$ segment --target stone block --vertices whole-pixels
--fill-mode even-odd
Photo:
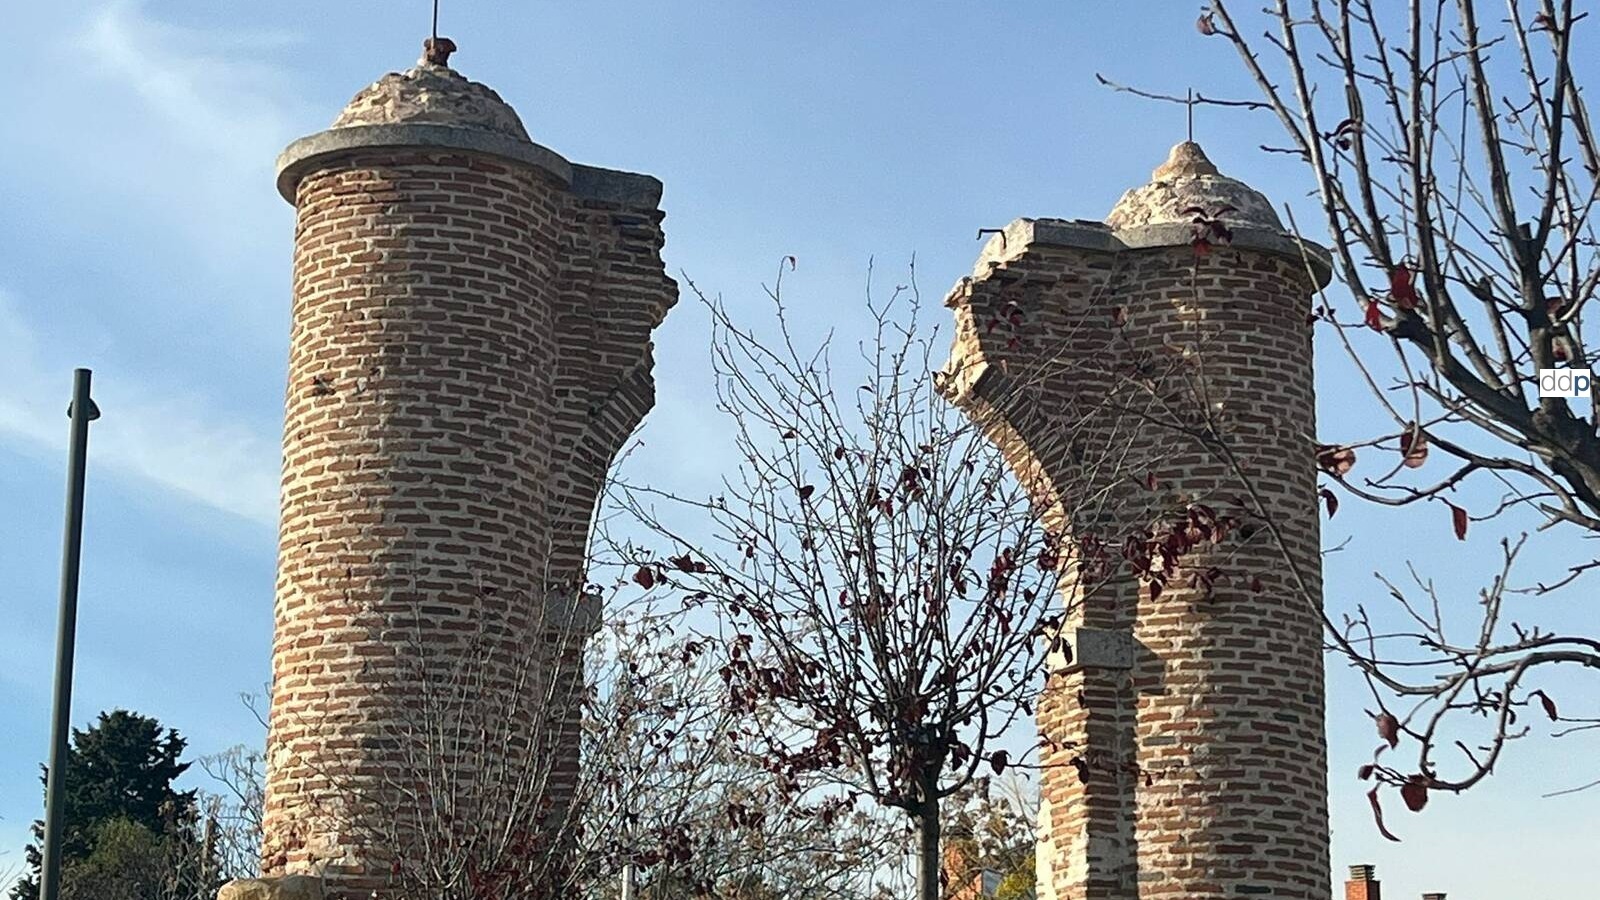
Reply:
[[[1126,630],[1113,630],[1081,627],[1074,630],[1065,652],[1055,650],[1049,654],[1048,663],[1050,671],[1059,674],[1068,674],[1086,669],[1107,670],[1128,670],[1133,667],[1135,643],[1131,632]]]
[[[315,876],[293,875],[277,878],[243,879],[230,882],[219,891],[218,900],[324,900],[323,880]]]

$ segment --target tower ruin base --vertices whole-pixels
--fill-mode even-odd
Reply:
[[[222,887],[218,895],[218,900],[324,900],[324,886],[321,877],[305,875],[292,875],[282,877],[235,880]]]

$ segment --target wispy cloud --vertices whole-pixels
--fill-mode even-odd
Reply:
[[[143,3],[119,1],[61,15],[43,27],[38,44],[27,49],[28,62],[52,73],[16,99],[15,118],[31,125],[16,131],[8,148],[8,167],[20,193],[48,199],[49,211],[67,226],[74,222],[125,234],[135,245],[153,234],[193,246],[187,263],[194,269],[211,268],[219,277],[261,267],[263,237],[288,234],[288,209],[272,188],[276,152],[321,118],[306,109],[304,73],[286,64],[283,49],[296,41],[284,33],[176,26],[157,18]]]
[[[97,362],[96,396],[106,415],[91,431],[94,463],[157,488],[260,523],[275,522],[279,451],[268,410],[227,413],[239,395],[257,396],[245,372],[222,372],[214,380],[185,382],[184,353],[169,340],[174,328],[186,327],[212,347],[227,346],[263,359],[262,337],[281,328],[282,308],[264,300],[279,293],[286,253],[263,253],[263,243],[288,240],[287,208],[272,190],[272,156],[298,129],[299,97],[291,70],[275,61],[293,38],[283,33],[178,27],[153,17],[139,1],[118,0],[54,17],[56,28],[29,50],[55,74],[20,98],[22,118],[37,126],[20,131],[4,175],[57,230],[96,248],[95,259],[119,260],[118,280],[107,292],[162,298],[159,307],[109,303],[101,296],[57,298],[64,315],[49,314],[30,290],[0,285],[0,440],[53,449],[65,447],[64,405],[72,366],[85,353],[79,340],[70,360],[53,330],[93,323],[107,352]],[[44,266],[19,271],[22,283],[52,284]]]
[[[275,523],[280,454],[276,438],[220,413],[192,391],[160,390],[122,378],[101,378],[95,386],[95,398],[106,414],[91,429],[91,450],[95,463],[206,505],[263,524]],[[0,439],[18,440],[36,447],[64,449],[66,441],[65,402],[69,392],[70,365],[45,349],[9,294],[0,289],[0,344],[8,351],[0,357]]]
[[[220,167],[256,168],[270,161],[271,150],[291,133],[287,98],[294,96],[280,68],[250,58],[295,42],[285,33],[236,33],[184,28],[149,18],[139,2],[115,2],[100,8],[74,43],[104,85],[131,93],[153,120],[150,124],[185,152],[200,151]]]

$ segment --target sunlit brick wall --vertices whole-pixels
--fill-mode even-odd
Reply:
[[[976,269],[947,298],[958,324],[948,372],[953,398],[982,421],[1023,478],[1041,477],[1040,498],[1054,527],[1120,539],[1195,501],[1229,514],[1249,504],[1244,485],[1216,453],[1146,419],[1162,407],[1181,411],[1203,400],[1279,530],[1311,596],[1321,598],[1310,313],[1313,278],[1303,260],[1251,247],[1248,239],[1198,255],[1181,227],[1143,234],[1135,247],[1100,223],[1021,219],[992,241]],[[1157,595],[1126,571],[1092,592],[1068,589],[1068,637],[1080,626],[1132,636],[1132,669],[1096,667],[1052,676],[1037,716],[1042,740],[1039,900],[1274,897],[1325,900],[1330,896],[1320,620],[1266,529],[1252,527],[1192,551],[1182,562],[1187,572],[1220,571],[1211,589],[1181,574]]]
[[[576,596],[584,578],[585,544],[604,470],[654,401],[649,337],[677,296],[663,269],[659,183],[648,177],[573,165],[570,176],[491,153],[386,144],[374,130],[372,145],[321,156],[297,181],[293,316],[287,394],[264,849],[265,874],[321,873],[335,898],[363,896],[386,880],[394,847],[377,845],[414,797],[419,707],[473,684],[489,715],[536,717],[546,711],[518,706],[557,676],[570,682],[597,611]],[[551,749],[556,794],[569,787],[577,766],[575,735]],[[434,762],[448,777],[474,778],[485,757],[445,749]]]

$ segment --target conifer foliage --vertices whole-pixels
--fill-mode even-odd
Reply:
[[[203,896],[217,888],[216,866],[205,865],[211,850],[201,836],[196,791],[178,791],[173,784],[191,765],[181,759],[188,744],[175,729],[165,728],[157,719],[118,709],[101,713],[89,729],[73,729],[66,762],[62,841],[62,895],[65,900],[165,900]],[[10,900],[38,900],[44,824],[38,820],[33,827],[35,842],[26,849],[29,872],[11,891]]]

